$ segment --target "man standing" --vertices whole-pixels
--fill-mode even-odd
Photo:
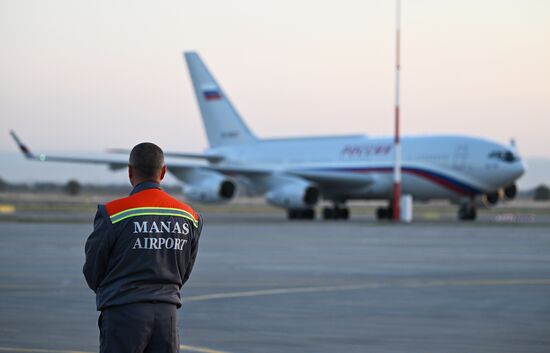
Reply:
[[[159,185],[166,172],[163,151],[153,143],[140,143],[133,148],[130,155],[128,170],[130,182],[134,188],[129,197],[112,201],[104,205],[99,205],[94,222],[94,228],[85,245],[86,259],[83,270],[88,285],[96,294],[97,309],[101,312],[98,322],[100,333],[100,352],[118,353],[133,352],[179,352],[176,318],[176,309],[181,307],[180,289],[190,276],[197,254],[199,238],[202,227],[202,220],[192,208],[162,191]]]

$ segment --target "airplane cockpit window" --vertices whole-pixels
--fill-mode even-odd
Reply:
[[[516,161],[520,159],[512,152],[510,151],[494,151],[489,154],[489,158],[492,158],[500,160],[507,163],[511,163]]]

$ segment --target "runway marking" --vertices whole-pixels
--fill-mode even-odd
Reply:
[[[92,352],[83,351],[63,350],[48,349],[28,348],[3,347],[2,347],[0,347],[0,352],[9,352],[42,353],[94,353]],[[230,352],[217,350],[206,348],[187,345],[180,345],[179,347],[180,351],[186,351],[200,353],[228,353]]]
[[[215,350],[207,348],[202,347],[198,347],[186,345],[180,345],[179,348],[184,351],[188,351],[200,353],[230,353],[226,351]]]
[[[390,288],[422,288],[452,286],[504,286],[531,285],[550,285],[550,279],[520,279],[516,280],[512,279],[482,279],[478,280],[406,280],[394,282],[374,282],[351,285],[302,287],[288,288],[282,288],[234,292],[219,293],[191,296],[184,298],[184,302],[202,301],[226,299],[263,296],[304,293],[324,292],[347,291],[367,289]]]
[[[384,288],[406,288],[425,287],[448,286],[501,286],[524,285],[550,285],[550,279],[490,279],[468,280],[437,280],[407,279],[409,280],[378,282],[371,282],[347,285],[325,286],[300,287],[280,288],[261,290],[230,292],[226,292],[185,297],[183,300],[187,302],[234,298],[272,295],[317,292],[344,291],[354,290]],[[0,286],[0,290],[21,290],[54,289],[83,289],[81,285],[54,286],[5,284]],[[200,288],[207,288],[209,285],[201,285]],[[248,284],[242,284],[238,286],[245,286]]]
[[[93,353],[91,352],[78,351],[66,350],[55,350],[47,349],[25,348],[3,347],[0,347],[0,351],[11,352],[22,352],[43,353]]]
[[[40,289],[45,290],[74,289],[81,289],[86,288],[81,285],[65,285],[61,284],[56,286],[46,285],[29,285],[25,284],[21,285],[15,284],[6,284],[4,285],[0,285],[0,289],[5,290],[35,290]]]

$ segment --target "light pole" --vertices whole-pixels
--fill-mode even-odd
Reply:
[[[393,175],[393,220],[397,223],[400,219],[400,207],[401,185],[401,155],[400,132],[400,42],[401,2],[400,0],[396,0],[396,63],[395,86],[395,126],[394,149],[394,158],[395,156]]]

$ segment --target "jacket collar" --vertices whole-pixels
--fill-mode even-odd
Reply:
[[[132,195],[141,191],[148,189],[157,189],[161,190],[160,184],[156,182],[150,181],[145,181],[136,185],[131,192],[130,195]]]

